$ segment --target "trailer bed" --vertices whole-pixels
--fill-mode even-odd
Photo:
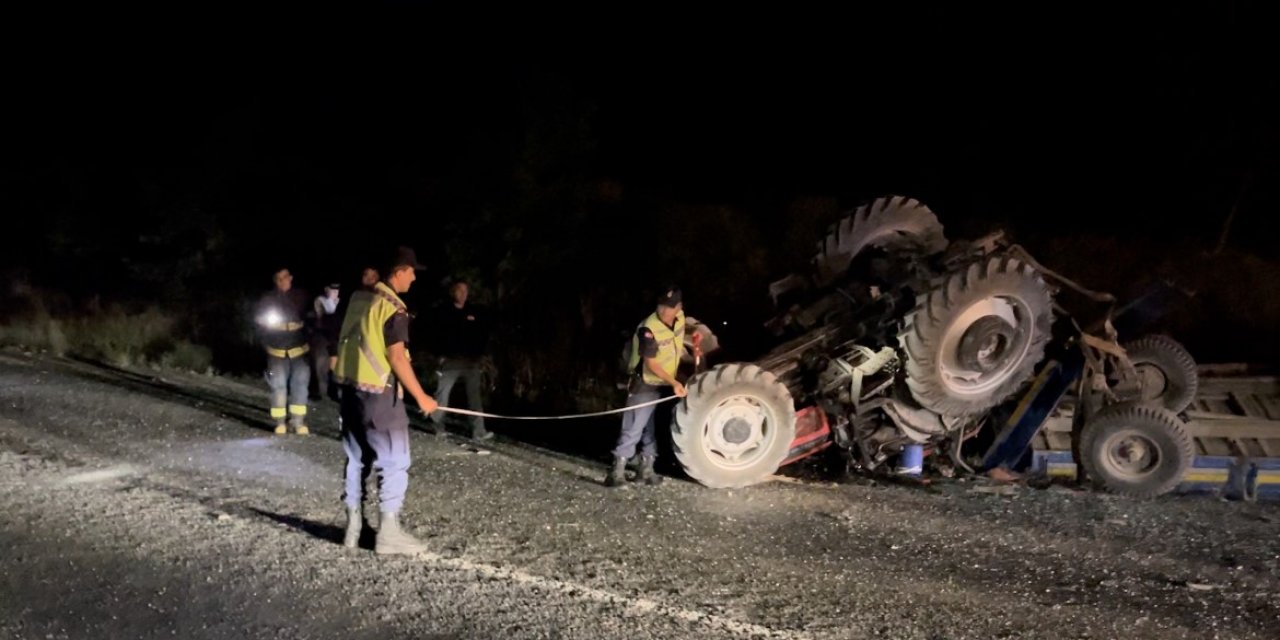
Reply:
[[[1280,498],[1280,376],[1247,375],[1247,368],[1239,365],[1216,365],[1201,367],[1199,392],[1186,414],[1190,420],[1188,427],[1195,440],[1196,458],[1175,493],[1220,493],[1230,496],[1262,496]],[[1071,401],[1065,398],[1061,406],[1055,410],[1032,440],[1033,468],[1055,477],[1076,477],[1077,469],[1071,450]]]

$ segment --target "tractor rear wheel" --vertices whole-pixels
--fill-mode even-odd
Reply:
[[[916,199],[902,196],[888,196],[875,199],[860,206],[851,214],[834,225],[820,243],[818,252],[812,260],[815,270],[815,280],[821,287],[830,284],[843,276],[857,256],[869,248],[876,248],[923,257],[941,253],[949,246],[936,215],[928,207]]]
[[[917,297],[917,305],[906,317],[898,340],[906,356],[907,384],[914,398],[925,408],[941,415],[961,417],[980,414],[1005,401],[1029,381],[1049,342],[1053,315],[1051,294],[1041,275],[1028,264],[1008,255],[985,258],[949,275],[938,285]]]

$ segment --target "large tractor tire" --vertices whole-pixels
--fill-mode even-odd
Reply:
[[[1180,343],[1164,335],[1149,335],[1123,345],[1136,370],[1141,389],[1141,398],[1144,403],[1160,406],[1176,414],[1186,410],[1195,399],[1198,392],[1198,369],[1194,358]]]
[[[1163,408],[1137,403],[1121,403],[1104,408],[1086,422],[1080,436],[1080,461],[1087,477],[1094,485],[1113,493],[1140,498],[1153,498],[1167,493],[1177,487],[1195,458],[1194,441],[1182,421],[1173,413]]]
[[[963,417],[983,413],[1008,399],[1030,380],[1050,338],[1053,315],[1051,292],[1039,273],[1028,264],[1008,255],[991,256],[947,276],[941,284],[917,297],[917,306],[907,315],[898,338],[905,355],[906,382],[915,400],[927,409],[945,416]]]
[[[735,488],[759,483],[775,472],[786,457],[795,436],[796,422],[794,402],[790,392],[772,373],[752,364],[731,363],[720,365],[697,376],[686,385],[688,393],[677,407],[672,425],[674,451],[685,472],[699,483],[712,488]]]
[[[817,284],[823,286],[840,277],[848,270],[855,257],[870,247],[913,253],[922,256],[934,255],[945,250],[948,244],[936,215],[920,201],[902,196],[880,197],[862,205],[834,226],[820,244],[818,253],[813,259]]]

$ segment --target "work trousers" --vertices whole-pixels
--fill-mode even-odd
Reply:
[[[484,372],[478,361],[470,359],[447,359],[439,371],[439,383],[435,398],[440,407],[450,407],[450,394],[457,383],[461,381],[465,387],[467,408],[474,411],[483,411],[481,391]],[[467,416],[473,438],[483,436],[486,432],[484,418],[477,416]],[[442,428],[444,424],[445,412],[438,410],[432,413],[432,420]]]
[[[380,512],[398,512],[402,507],[408,484],[408,471],[411,461],[409,446],[409,421],[403,398],[397,398],[393,386],[378,394],[356,390],[348,385],[341,388],[340,412],[342,429],[341,439],[347,459],[343,500],[348,507],[357,508],[362,504],[364,484],[372,469],[378,472]]]
[[[295,427],[305,424],[308,405],[308,393],[310,378],[310,370],[306,353],[296,357],[280,357],[268,355],[266,378],[271,391],[271,404],[270,415],[276,424],[284,424],[287,415],[289,423]]]
[[[629,459],[635,455],[638,443],[642,457],[656,458],[657,452],[655,411],[657,406],[652,405],[623,412],[620,434],[612,456]],[[671,387],[650,385],[637,380],[632,380],[625,406],[630,407],[660,399],[666,393],[671,391]]]

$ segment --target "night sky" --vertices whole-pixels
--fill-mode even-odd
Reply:
[[[884,193],[912,195],[933,206],[949,229],[974,233],[1001,222],[1029,235],[1103,234],[1212,247],[1234,202],[1239,202],[1230,247],[1275,258],[1277,76],[1273,10],[1252,2],[1158,3],[1119,11],[1109,4],[990,8],[978,13],[958,8],[862,8],[835,15],[815,11],[642,5],[616,10],[480,9],[465,13],[438,4],[399,2],[320,10],[308,5],[270,9],[222,4],[82,13],[67,7],[11,19],[6,47],[3,201],[10,232],[4,234],[3,265],[64,277],[72,267],[99,288],[126,287],[88,264],[54,258],[49,229],[91,229],[109,248],[170,217],[213,211],[218,231],[238,239],[225,273],[269,285],[262,271],[280,258],[266,248],[284,246],[314,273],[326,261],[351,269],[343,244],[372,220],[429,255],[450,241],[441,222],[474,215],[486,195],[509,190],[515,166],[535,148],[544,167],[568,166],[618,188],[635,210],[627,218],[642,229],[644,202],[729,206],[756,222],[782,216],[799,196],[834,197],[843,208]],[[589,153],[574,142],[530,143],[539,132],[574,130],[586,125]]]

